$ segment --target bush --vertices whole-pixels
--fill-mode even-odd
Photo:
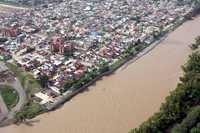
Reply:
[[[43,110],[41,106],[42,105],[40,105],[36,103],[28,103],[23,109],[22,111],[16,113],[15,118],[17,122],[22,122],[28,120],[26,119],[31,119],[38,115]]]

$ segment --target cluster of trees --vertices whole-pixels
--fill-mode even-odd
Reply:
[[[186,133],[190,132],[191,128],[195,126],[199,121],[200,123],[200,106],[199,106],[192,108],[190,112],[188,113],[186,118],[184,119],[183,120],[180,124],[178,124],[172,129],[171,133]]]
[[[125,52],[124,51],[124,56],[127,57],[131,55],[134,56],[132,55],[136,54],[136,49],[135,51],[134,45],[129,45],[129,46]]]
[[[101,60],[99,64],[99,69],[94,68],[89,72],[86,73],[81,79],[69,82],[66,83],[62,92],[66,92],[68,90],[74,90],[78,89],[85,84],[89,82],[100,74],[104,73],[110,70],[114,69],[123,63],[123,60],[130,56],[133,56],[143,49],[145,47],[144,44],[142,44],[140,40],[134,45],[130,45],[125,52],[121,55],[122,59],[121,59],[112,65],[109,65],[109,63],[104,61],[105,60]],[[46,82],[48,79],[45,77],[41,77],[40,82],[41,80],[40,84],[43,86],[45,86]]]
[[[40,75],[39,78],[39,80],[38,80],[42,88],[44,88],[48,86],[48,82],[49,78],[47,75]]]
[[[100,68],[99,71],[101,73],[103,73],[109,71],[110,69],[109,63],[104,61],[101,61],[99,68]]]
[[[197,49],[199,47],[200,43],[200,36],[199,36],[195,39],[195,43],[191,44],[190,48],[193,50]]]
[[[18,123],[26,121],[27,119],[31,119],[33,118],[43,111],[43,110],[42,106],[36,103],[30,102],[28,104],[27,102],[27,106],[26,104],[22,111],[16,113],[15,116],[16,122]]]
[[[180,122],[186,117],[188,113],[191,109],[192,108],[200,104],[200,53],[196,52],[189,56],[189,59],[187,63],[182,67],[184,72],[184,76],[180,78],[180,82],[177,86],[175,90],[171,92],[170,96],[166,97],[166,102],[161,105],[160,111],[156,113],[145,122],[141,124],[139,128],[130,130],[130,133],[163,133],[170,130],[172,126]],[[192,118],[196,116],[195,115],[190,118],[186,119],[185,121],[191,119],[195,121],[196,123],[196,118]],[[197,130],[198,130],[198,126],[197,128],[193,129],[193,133]],[[189,118],[192,115],[188,115]],[[192,114],[193,116],[193,111]]]
[[[101,60],[99,64],[99,69],[94,68],[89,72],[86,73],[81,79],[69,82],[68,82],[65,84],[63,92],[65,92],[70,89],[74,90],[79,88],[85,84],[89,82],[100,74],[107,72],[110,70],[112,70],[121,65],[122,62],[123,64],[124,59],[128,58],[127,57],[136,55],[139,52],[145,48],[145,44],[142,44],[140,40],[138,40],[138,42],[134,45],[130,45],[125,52],[121,55],[122,59],[120,59],[115,63],[111,65],[108,64],[110,63],[103,61],[105,60]],[[41,77],[40,82],[41,80],[40,84],[43,86],[45,86],[46,82],[48,79],[45,77]]]
[[[198,122],[195,127],[193,127],[190,131],[190,133],[200,133],[200,122]]]
[[[69,82],[68,82],[65,84],[63,92],[66,92],[68,90],[74,90],[78,89],[84,85],[91,81],[95,78],[100,74],[106,72],[110,70],[110,67],[108,63],[104,62],[103,61],[100,65],[100,68],[99,69],[95,68],[94,68],[89,72],[88,72],[78,80],[73,81]]]

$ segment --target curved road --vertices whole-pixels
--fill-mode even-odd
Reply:
[[[19,96],[19,100],[17,104],[13,109],[12,107],[12,112],[15,112],[20,111],[20,110],[24,105],[26,102],[26,97],[27,99],[26,94],[22,86],[21,85],[21,84],[17,78],[14,79],[16,80],[8,85],[14,86],[12,87],[18,92]]]
[[[26,94],[22,86],[21,85],[21,84],[17,78],[15,78],[15,80],[11,82],[6,82],[0,83],[0,85],[4,85],[6,84],[12,86],[17,92],[19,96],[19,100],[15,107],[12,108],[10,112],[9,113],[7,109],[7,117],[9,118],[13,118],[15,113],[16,112],[20,111],[20,110],[24,105],[26,102]],[[2,105],[2,102],[5,104],[2,100],[1,102],[1,96],[0,98],[0,102]],[[6,109],[4,112],[5,112],[4,114],[6,113]],[[5,106],[4,107],[5,110]]]

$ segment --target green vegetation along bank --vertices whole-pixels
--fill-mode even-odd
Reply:
[[[160,111],[156,113],[146,121],[145,122],[141,124],[139,128],[133,129],[129,132],[132,133],[170,133],[168,132],[177,133],[199,133],[200,131],[200,107],[199,109],[200,101],[200,51],[196,51],[190,55],[188,60],[187,62],[182,68],[184,72],[184,76],[180,77],[180,82],[177,86],[175,90],[170,93],[170,96],[166,97],[166,102],[161,105]],[[195,44],[196,42],[197,44],[197,38],[196,40]]]

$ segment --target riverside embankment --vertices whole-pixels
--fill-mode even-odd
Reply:
[[[188,54],[191,52],[188,46],[192,43],[194,38],[198,35],[200,35],[200,17],[198,17],[193,20],[185,23],[173,32],[159,45],[150,52],[138,60],[133,63],[131,61],[123,66],[112,75],[104,77],[93,86],[89,87],[89,91],[78,95],[69,102],[66,103],[62,108],[50,113],[39,116],[32,121],[28,126],[23,124],[19,126],[14,125],[3,128],[0,129],[0,133],[43,133],[45,132],[52,133],[56,132],[61,133],[120,133],[128,132],[130,128],[136,127],[158,110],[161,104],[170,91],[174,89],[182,72],[180,66],[184,64],[187,59]]]

